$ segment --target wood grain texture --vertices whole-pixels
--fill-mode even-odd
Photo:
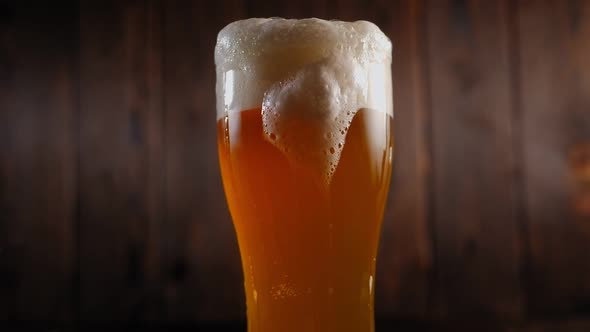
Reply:
[[[50,6],[29,7],[26,2],[9,1],[0,3],[0,320],[45,320],[67,322],[73,318],[74,295],[73,290],[75,246],[74,238],[76,202],[76,161],[75,156],[77,97],[77,3],[70,3],[68,10],[56,11]]]
[[[511,119],[512,115],[512,92],[510,88],[510,79],[507,2],[503,1],[430,1],[427,15],[432,124],[434,195],[435,246],[437,280],[435,284],[435,315],[454,316],[469,314],[471,318],[480,317],[506,319],[518,319],[523,312],[520,279],[520,243],[515,215],[514,161]]]
[[[80,256],[80,320],[85,321],[140,321],[146,319],[152,306],[157,258],[154,239],[155,225],[162,224],[163,161],[162,145],[161,54],[161,44],[158,1],[114,1],[82,2],[80,12],[80,76],[81,101],[80,128],[80,226],[79,236]]]
[[[395,137],[394,168],[388,203],[382,229],[381,245],[378,260],[377,288],[376,297],[378,314],[386,316],[407,316],[415,318],[425,318],[430,308],[430,280],[433,274],[431,230],[429,222],[430,210],[430,148],[428,143],[430,118],[426,108],[427,84],[426,78],[424,37],[424,6],[422,1],[378,1],[372,11],[374,22],[389,36],[393,44],[393,66],[395,129]]]
[[[217,33],[227,24],[244,16],[243,2],[235,1],[203,4],[187,1],[165,1],[164,55],[165,143],[165,209],[166,221],[158,231],[160,235],[162,266],[162,292],[164,320],[173,321],[187,321],[237,319],[245,316],[245,305],[242,273],[235,234],[224,196],[217,155],[215,93],[215,70],[213,54]]]
[[[384,223],[378,263],[376,316],[420,319],[417,324],[381,324],[382,330],[459,331],[589,331],[590,309],[590,2],[585,0],[493,0],[320,0],[288,1],[223,0],[205,3],[185,0],[65,1],[63,6],[28,0],[0,0],[0,326],[6,321],[52,321],[58,327],[80,319],[80,326],[147,324],[187,327],[200,326],[205,321],[239,321],[245,314],[241,266],[235,236],[222,189],[217,158],[213,50],[217,32],[228,22],[247,17],[283,16],[373,20],[392,39],[396,143],[394,175]],[[523,318],[539,319],[529,324]]]
[[[521,103],[527,213],[530,226],[531,260],[529,278],[530,310],[533,315],[541,316],[590,315],[590,64],[590,1],[521,1],[518,10],[520,53],[520,89],[522,93]]]

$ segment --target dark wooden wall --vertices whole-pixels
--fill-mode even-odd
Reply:
[[[216,153],[213,48],[218,30],[233,20],[255,16],[318,17],[348,20],[367,19],[376,23],[392,38],[396,137],[396,162],[380,251],[377,282],[378,318],[436,321],[480,321],[506,322],[509,331],[588,331],[590,319],[590,1],[584,0],[424,0],[186,1],[116,1],[46,2],[1,0],[0,5],[0,321],[183,323],[242,320],[245,312],[238,251],[221,184]]]

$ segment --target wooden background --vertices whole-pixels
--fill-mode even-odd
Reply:
[[[233,20],[255,16],[318,17],[348,20],[367,19],[379,25],[394,42],[396,162],[378,262],[376,316],[401,330],[442,331],[444,325],[455,331],[466,322],[488,322],[465,331],[590,331],[590,0],[471,0],[347,0],[259,1],[250,0],[184,1],[0,1],[0,321],[198,326],[201,322],[241,322],[245,315],[241,270],[235,237],[223,194],[216,153],[213,48],[218,30]],[[403,320],[419,323],[395,326]]]

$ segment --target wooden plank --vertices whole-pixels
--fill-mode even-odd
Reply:
[[[80,11],[81,41],[80,51],[81,89],[80,146],[80,315],[81,321],[140,321],[151,315],[150,307],[154,302],[155,272],[157,268],[156,225],[162,222],[163,158],[162,146],[161,51],[160,1],[112,1],[82,2]]]
[[[218,163],[216,135],[215,71],[213,53],[217,32],[230,22],[243,17],[244,2],[227,0],[222,3],[203,3],[184,1],[165,1],[164,103],[165,107],[165,205],[166,221],[157,232],[160,236],[163,278],[162,291],[165,319],[169,321],[192,321],[237,319],[245,316],[245,305],[242,272],[236,238],[225,200]]]
[[[73,287],[75,254],[74,225],[76,206],[76,135],[75,122],[77,111],[77,4],[70,3],[63,9],[58,10],[49,5],[28,6],[17,0],[0,3],[0,321],[13,320],[37,320],[67,322],[72,320],[74,298]]]
[[[424,7],[422,1],[395,1],[391,2],[383,0],[378,2],[371,12],[376,14],[371,19],[391,38],[393,45],[393,64],[395,131],[394,171],[391,184],[388,204],[383,224],[376,282],[376,306],[378,315],[388,315],[417,318],[425,317],[429,308],[430,293],[429,288],[433,265],[432,257],[431,226],[428,221],[430,204],[430,153],[428,143],[429,115],[426,111],[425,47],[423,42],[424,28]]]
[[[514,186],[515,164],[513,154],[512,101],[508,27],[507,1],[449,1],[430,1],[427,14],[432,125],[434,193],[434,209],[437,279],[435,285],[434,307],[436,315],[453,317],[468,314],[473,319],[479,317],[509,319],[519,318],[523,312],[520,279],[521,258],[520,241],[515,213],[517,199]]]
[[[538,1],[532,0],[519,2],[520,77],[522,96],[522,123],[527,212],[530,224],[531,262],[529,277],[529,307],[532,314],[539,316],[590,315],[590,91],[590,1]]]

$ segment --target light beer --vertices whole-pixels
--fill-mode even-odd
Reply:
[[[218,113],[218,148],[224,186],[239,243],[245,281],[249,332],[359,331],[374,331],[373,308],[376,256],[380,230],[391,174],[393,147],[393,131],[390,65],[391,45],[375,25],[365,22],[350,23],[316,20],[253,19],[234,23],[221,31],[216,49]]]

